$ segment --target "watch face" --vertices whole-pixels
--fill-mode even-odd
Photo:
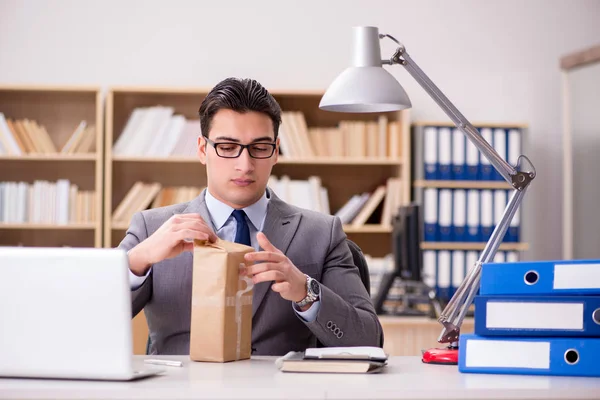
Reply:
[[[319,295],[320,291],[320,287],[318,282],[316,280],[312,280],[310,286],[311,286],[311,290],[315,295]]]

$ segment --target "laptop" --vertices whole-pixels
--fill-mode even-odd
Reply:
[[[125,251],[117,249],[83,248],[56,248],[0,247],[0,377],[9,377],[120,380],[131,380],[157,374],[164,370],[153,368],[135,372],[133,365],[131,294],[128,278],[128,259]]]

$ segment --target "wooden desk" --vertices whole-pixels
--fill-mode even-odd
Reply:
[[[428,365],[422,363],[418,357],[392,357],[384,372],[377,374],[310,374],[282,373],[274,366],[274,357],[258,357],[248,360],[223,364],[190,362],[188,357],[164,357],[184,361],[184,367],[168,367],[163,375],[130,382],[77,381],[22,379],[0,379],[0,398],[39,399],[124,399],[128,398],[145,399],[282,399],[439,399],[443,400],[468,399],[598,399],[600,395],[600,379],[535,376],[460,374],[455,366]],[[136,356],[136,364],[141,365],[143,358]]]

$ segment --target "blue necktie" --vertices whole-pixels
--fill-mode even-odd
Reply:
[[[245,218],[246,214],[243,210],[233,210],[232,215],[235,219],[237,223],[235,242],[249,246],[251,246],[249,227],[247,223]]]

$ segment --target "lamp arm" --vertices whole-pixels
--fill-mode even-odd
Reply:
[[[398,48],[390,60],[382,60],[382,64],[398,64],[402,65],[449,117],[457,127],[476,147],[515,190],[505,209],[501,219],[495,228],[478,260],[473,266],[437,320],[442,324],[443,328],[438,341],[442,343],[450,343],[455,345],[458,339],[461,325],[476,294],[479,287],[482,264],[492,261],[516,212],[521,204],[530,183],[535,177],[535,169],[529,159],[524,156],[520,156],[516,166],[512,166],[502,158],[419,67],[406,52],[404,46],[391,36],[383,33],[380,38],[388,37],[398,44]],[[522,172],[520,168],[523,161],[529,163],[529,168]]]
[[[483,263],[492,262],[506,232],[525,195],[527,188],[520,190],[514,190],[513,195],[507,205],[499,222],[494,229],[487,243],[478,260],[471,268],[467,276],[461,283],[457,290],[440,315],[438,321],[444,326],[438,340],[441,343],[454,343],[458,341],[460,328],[479,287],[481,272],[481,267]]]
[[[532,178],[528,178],[528,174],[518,171],[499,155],[494,149],[479,133],[473,126],[409,56],[403,45],[389,35],[379,35],[382,37],[388,37],[395,41],[400,46],[393,55],[391,59],[382,61],[383,64],[399,64],[403,66],[428,94],[448,116],[457,127],[477,148],[503,177],[511,185],[516,188],[522,188],[526,186]]]

